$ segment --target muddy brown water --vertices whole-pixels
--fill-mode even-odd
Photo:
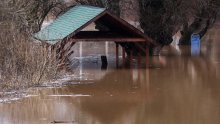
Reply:
[[[72,66],[74,71],[69,78],[65,80],[68,85],[63,86],[59,85],[56,87],[46,87],[32,88],[28,90],[28,96],[19,100],[4,103],[0,103],[0,124],[43,124],[58,123],[63,124],[67,123],[72,124],[220,124],[220,36],[219,25],[217,22],[215,28],[211,29],[203,40],[201,50],[201,54],[196,56],[191,55],[190,48],[185,46],[177,48],[175,47],[167,47],[163,49],[161,56],[157,57],[151,57],[150,60],[151,67],[147,69],[144,68],[144,60],[141,68],[137,68],[134,60],[133,68],[124,68],[116,69],[114,61],[114,44],[108,43],[90,43],[82,44],[78,43],[75,48],[74,62]],[[100,55],[107,54],[109,62],[108,69],[103,71],[101,68]]]

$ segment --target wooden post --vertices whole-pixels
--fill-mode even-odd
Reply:
[[[150,67],[149,66],[149,46],[147,44],[146,49],[146,68]]]
[[[107,56],[101,56],[101,60],[102,64],[101,66],[101,70],[106,70],[108,65]]]
[[[122,54],[123,62],[123,66],[125,66],[125,49],[126,48],[122,47]]]
[[[149,69],[146,69],[146,73],[145,77],[146,79],[146,83],[144,84],[145,86],[144,87],[145,91],[144,89],[145,95],[146,93],[148,98],[147,99],[150,97],[151,97],[150,88],[150,73]]]
[[[137,67],[140,68],[141,66],[141,57],[140,53],[138,53],[137,58]]]
[[[116,65],[117,69],[119,65],[119,45],[120,44],[116,43]]]
[[[133,48],[131,48],[130,53],[130,67],[132,67],[133,55]]]

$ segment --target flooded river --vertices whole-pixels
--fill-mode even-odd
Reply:
[[[57,87],[52,87],[48,84],[43,87],[28,89],[28,96],[22,99],[5,103],[0,103],[0,124],[48,124],[52,123],[87,124],[220,124],[220,32],[220,24],[217,23],[213,29],[211,29],[203,41],[201,49],[201,54],[196,56],[191,54],[191,49],[188,47],[167,47],[163,49],[161,56],[153,57],[150,58],[150,68],[144,69],[144,61],[141,62],[143,66],[137,67],[134,60],[132,68],[122,68],[116,69],[115,64],[115,48],[114,44],[108,43],[86,43],[84,44],[80,43],[76,44],[72,67],[73,71],[63,82],[64,86],[57,85]],[[107,55],[109,62],[107,70],[101,70],[100,55]]]

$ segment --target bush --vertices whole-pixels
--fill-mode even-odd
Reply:
[[[17,89],[28,87],[29,87],[35,84],[38,84],[44,81],[47,81],[54,78],[56,75],[56,69],[57,71],[56,63],[56,59],[54,50],[51,50],[51,47],[45,44],[34,42],[33,41],[30,36],[26,33],[20,33],[17,31],[13,31],[13,33],[11,29],[0,32],[0,86],[0,90]]]

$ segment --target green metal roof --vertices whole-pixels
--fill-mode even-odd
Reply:
[[[100,8],[91,6],[77,5],[56,19],[56,20],[46,27],[39,32],[35,34],[34,33],[34,38],[35,38],[42,41],[46,41],[51,44],[56,44],[58,41],[63,39],[71,34],[88,22],[106,10],[104,8]]]

